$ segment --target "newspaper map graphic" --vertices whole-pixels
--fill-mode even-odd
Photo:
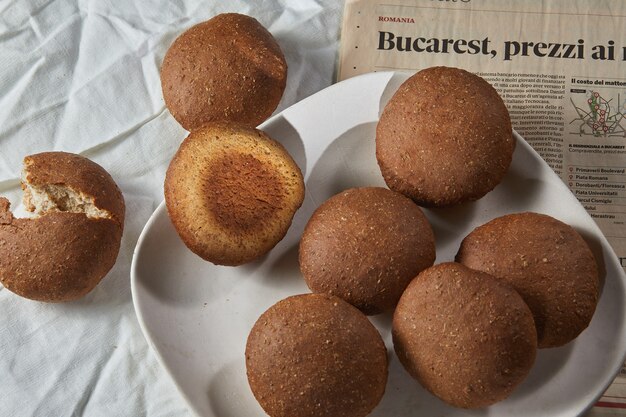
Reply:
[[[578,106],[571,97],[570,100],[578,116],[569,123],[578,126],[578,131],[572,132],[574,134],[601,137],[626,137],[626,94],[617,93],[617,99],[603,97],[599,92],[590,90],[586,95],[587,98],[585,104]]]

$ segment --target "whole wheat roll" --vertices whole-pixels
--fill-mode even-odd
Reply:
[[[224,13],[191,27],[179,36],[168,49],[161,68],[161,81],[163,96],[167,107],[175,119],[186,129],[190,131],[197,129],[209,122],[220,120],[229,120],[255,126],[267,119],[277,107],[285,89],[287,76],[287,64],[279,45],[271,34],[255,18],[235,13]]]
[[[304,199],[304,184],[302,174],[298,166],[283,146],[263,132],[243,124],[222,121],[211,123],[189,134],[180,146],[168,168],[164,185],[165,201],[169,216],[177,232],[187,247],[202,258],[215,264],[233,266],[249,262],[269,252],[286,234],[294,216]]]
[[[25,157],[22,184],[25,209],[36,213],[34,218],[15,218],[10,210],[10,202],[0,196],[0,280],[5,288],[25,298],[47,302],[62,302],[75,300],[92,291],[114,266],[120,249],[125,217],[125,205],[122,193],[109,173],[98,164],[80,155],[64,152],[45,152]]]
[[[444,207],[479,199],[501,182],[511,162],[515,144],[508,110],[495,89],[486,81],[478,76],[461,69],[445,67],[431,67],[418,72],[404,82],[386,105],[376,128],[376,156],[382,175],[390,189],[403,193],[422,206]]]
[[[478,227],[465,237],[460,246],[455,260],[471,268],[489,273],[513,286],[521,294],[533,313],[538,333],[539,348],[558,347],[572,341],[589,325],[596,308],[600,284],[596,261],[588,245],[574,228],[550,216],[538,213],[526,212],[501,216]]]
[[[475,271],[457,263],[442,263],[424,270],[411,282],[402,296],[394,313],[392,331],[394,347],[400,361],[407,371],[429,391],[451,405],[464,408],[482,408],[507,398],[527,376],[535,360],[537,347],[537,336],[531,311],[518,293],[509,285],[483,272]]]
[[[300,242],[299,253],[300,268],[307,284],[312,291],[333,294],[349,302],[367,314],[376,314],[393,309],[407,285],[419,272],[433,264],[435,260],[435,242],[433,230],[421,209],[408,198],[399,193],[380,187],[361,187],[346,190],[328,199],[317,208],[307,223]]]
[[[388,374],[387,352],[381,336],[363,313],[337,297],[325,294],[305,294],[290,297],[278,302],[261,315],[254,325],[248,337],[246,348],[247,377],[253,394],[267,414],[273,417],[364,417],[374,409],[384,394]]]

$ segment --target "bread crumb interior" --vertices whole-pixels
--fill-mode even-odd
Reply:
[[[99,218],[112,219],[111,212],[97,208],[94,202],[93,198],[84,194],[77,192],[69,187],[57,185],[46,185],[42,187],[36,187],[23,180],[24,192],[23,202],[27,210],[39,216],[51,212],[55,211],[77,213],[83,213],[90,218]]]

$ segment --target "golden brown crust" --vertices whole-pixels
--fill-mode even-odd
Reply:
[[[256,322],[249,335],[246,348],[246,360],[248,381],[255,396],[265,411],[273,417],[363,417],[370,413],[379,402],[384,394],[388,370],[386,348],[379,333],[360,311],[336,297],[324,294],[307,294],[286,298],[268,309]]]
[[[83,296],[93,289],[114,265],[119,250],[122,230],[115,220],[89,218],[81,213],[52,212],[36,219],[15,219],[9,211],[8,199],[0,198],[0,265],[0,280],[7,289],[23,297],[35,300],[49,302],[58,302],[74,300]]]
[[[235,13],[219,14],[206,22],[195,25],[179,36],[166,53],[161,70],[161,84],[166,105],[176,120],[187,130],[194,130],[209,122],[219,120],[230,120],[256,126],[268,118],[277,107],[286,86],[287,64],[279,45],[269,32],[255,18]]]
[[[455,68],[433,67],[417,73],[404,82],[386,106],[377,126],[376,137],[376,156],[383,176],[389,188],[407,195],[420,205],[442,207],[478,199],[494,188],[503,178],[511,162],[515,143],[508,111],[495,89],[483,79],[466,71]]]
[[[109,173],[98,164],[80,155],[64,152],[45,152],[24,157],[24,169],[26,173],[25,180],[33,186],[40,187],[51,185],[64,186],[92,198],[94,203],[99,209],[108,211],[119,226],[123,228],[125,215],[125,205],[122,193]]]
[[[456,263],[444,263],[426,269],[411,282],[402,296],[394,313],[392,334],[396,353],[407,371],[432,393],[452,405],[464,408],[478,408],[488,406],[509,396],[514,389],[528,374],[535,360],[537,344],[535,328],[531,312],[517,292],[507,284],[481,272],[475,271]]]
[[[409,198],[388,189],[376,187],[352,188],[332,197],[316,209],[305,228],[300,244],[299,260],[301,270],[309,288],[314,292],[333,294],[347,301],[367,314],[377,314],[393,308],[408,284],[420,271],[432,265],[435,259],[435,244],[433,231],[422,211]]]
[[[165,197],[168,213],[180,237],[189,248],[204,259],[220,265],[237,265],[248,262],[268,252],[284,237],[295,213],[302,203],[304,196],[304,182],[299,168],[282,145],[256,129],[231,122],[215,122],[193,132],[184,140],[169,166],[165,181]]]
[[[549,216],[536,213],[519,213],[499,217],[475,229],[462,241],[456,260],[471,268],[487,272],[511,284],[522,296],[532,310],[537,328],[539,347],[544,348],[562,346],[577,337],[588,325],[595,311],[598,299],[599,279],[595,258],[585,241],[572,227]]]

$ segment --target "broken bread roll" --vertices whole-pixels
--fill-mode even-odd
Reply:
[[[282,145],[261,131],[243,124],[231,122],[213,122],[191,133],[183,142],[168,167],[164,185],[165,200],[168,214],[178,234],[189,249],[202,258],[215,264],[234,266],[249,262],[269,252],[287,233],[295,213],[302,204],[304,197],[304,184],[302,174],[297,164]]]
[[[15,218],[10,210],[10,202],[5,198],[0,197],[0,249],[4,255],[0,257],[0,282],[9,290],[25,298],[47,302],[62,302],[78,299],[92,290],[114,265],[119,251],[124,224],[125,206],[121,191],[107,171],[93,161],[76,154],[61,152],[46,152],[25,157],[22,177],[23,203],[27,210],[35,214],[34,218]]]
[[[539,348],[559,347],[570,342],[586,329],[592,320],[598,301],[600,286],[600,279],[595,257],[586,241],[573,227],[548,215],[530,212],[510,214],[496,218],[476,228],[463,239],[456,257],[457,261],[472,269],[488,273],[514,287],[525,300],[533,314],[537,331]]]

